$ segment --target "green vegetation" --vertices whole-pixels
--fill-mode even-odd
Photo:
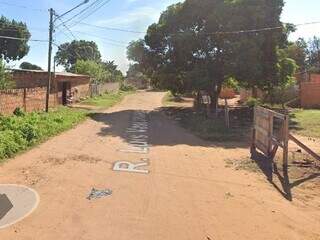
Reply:
[[[15,115],[7,117],[0,117],[0,159],[10,158],[16,154],[44,141],[53,136],[73,127],[85,119],[87,114],[86,111],[73,110],[65,107],[61,107],[56,110],[53,110],[48,113],[39,112],[29,113],[25,113],[18,109],[15,111]]]
[[[121,91],[117,92],[107,93],[97,97],[91,98],[82,102],[83,104],[95,106],[101,108],[106,108],[114,106],[115,104],[119,102],[127,95],[133,93],[133,91]]]
[[[69,43],[64,43],[60,45],[56,54],[56,61],[58,65],[60,65],[64,66],[65,70],[72,72],[74,72],[75,64],[80,60],[98,62],[96,63],[101,62],[101,54],[96,43],[92,41],[80,40],[75,40]]]
[[[75,73],[87,75],[89,75],[94,83],[98,83],[107,82],[111,77],[111,73],[105,70],[102,65],[94,61],[90,60],[78,60],[75,65]]]
[[[184,101],[184,99],[180,97],[175,97],[172,93],[168,92],[163,99],[164,110],[168,116],[178,121],[181,126],[201,138],[205,140],[219,142],[240,142],[246,144],[249,140],[251,130],[252,120],[252,112],[249,108],[230,111],[230,128],[227,128],[224,121],[224,118],[220,116],[217,118],[208,118],[206,115],[205,110],[201,111],[194,111],[194,108],[190,107],[180,107],[178,103]]]
[[[18,41],[14,39],[10,39],[0,38],[0,58],[6,62],[18,60],[22,59],[23,57],[27,55],[29,51],[29,47],[27,43],[31,36],[26,24],[22,22],[14,20],[10,20],[3,16],[0,16],[0,36],[7,36],[13,38],[20,38],[24,40]]]
[[[261,99],[252,97],[249,97],[247,101],[246,100],[245,105],[247,105],[249,107],[253,107],[257,106],[262,105],[262,103]]]
[[[163,105],[166,106],[170,106],[174,105],[175,102],[180,102],[181,100],[181,98],[179,97],[174,96],[169,90],[164,97],[162,101]]]
[[[10,74],[6,71],[6,66],[2,59],[0,57],[0,90],[8,89],[9,88],[15,85],[14,84],[13,82],[12,82]]]
[[[296,133],[307,137],[311,137],[320,138],[320,110],[298,110],[291,114],[291,129],[295,131]]]
[[[216,110],[218,97],[223,86],[228,84],[237,89],[236,85],[250,89],[256,87],[269,92],[280,85],[282,89],[287,86],[287,81],[292,79],[296,66],[294,61],[285,54],[280,55],[279,50],[287,48],[288,44],[288,34],[295,30],[294,25],[281,23],[281,14],[284,4],[283,0],[270,1],[262,0],[255,0],[253,5],[251,0],[234,1],[218,0],[186,0],[179,3],[171,5],[161,15],[157,23],[150,25],[144,38],[130,43],[127,50],[128,59],[132,61],[134,68],[141,72],[149,78],[153,87],[170,90],[174,95],[195,92],[206,91],[211,97],[212,109]],[[284,26],[280,31],[271,31],[266,34],[212,34],[216,32],[232,32],[244,29],[256,29],[263,28],[267,25]],[[250,15],[250,22],[246,17]]]
[[[177,115],[181,117],[180,122],[183,127],[189,130],[201,138],[207,140],[211,141],[224,142],[240,142],[244,143],[248,142],[248,139],[250,131],[250,125],[244,122],[240,125],[234,126],[227,128],[223,119],[219,118],[215,119],[209,119],[203,114],[193,114],[191,111],[189,114]]]
[[[26,70],[43,70],[41,67],[31,63],[27,62],[23,62],[20,64],[20,68]]]

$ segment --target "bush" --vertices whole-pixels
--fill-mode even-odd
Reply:
[[[133,86],[128,84],[121,84],[120,89],[120,91],[134,91],[137,89]]]
[[[15,115],[8,117],[0,117],[0,159],[10,158],[21,151],[25,150],[30,147],[47,139],[48,138],[72,127],[87,117],[85,111],[78,111],[63,107],[55,111],[51,111],[48,113],[25,113],[17,108],[15,111]]]
[[[15,109],[13,113],[14,115],[20,117],[25,115],[25,114],[22,109],[18,107],[18,108]]]
[[[247,106],[252,108],[253,107],[257,106],[262,105],[262,103],[261,99],[252,97],[250,97],[245,103]]]

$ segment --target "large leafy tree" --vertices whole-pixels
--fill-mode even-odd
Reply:
[[[96,43],[92,41],[79,40],[75,40],[70,43],[65,43],[59,46],[58,50],[56,54],[56,60],[58,65],[60,65],[64,66],[67,71],[75,71],[74,67],[78,60],[101,62],[101,54]]]
[[[8,62],[11,60],[19,60],[23,58],[29,51],[29,47],[27,43],[31,36],[25,23],[7,19],[3,15],[0,18],[0,35],[10,37],[8,38],[0,38],[0,58],[1,58]],[[8,39],[10,38],[20,38],[18,39]]]
[[[289,30],[282,26],[280,19],[283,4],[283,0],[243,0],[239,1],[223,0],[186,0],[185,2],[172,5],[161,15],[159,21],[149,27],[145,39],[130,44],[128,51],[128,58],[139,64],[142,70],[146,71],[152,78],[152,82],[169,89],[176,93],[188,91],[206,90],[211,95],[215,106],[224,81],[233,75],[246,87],[257,87],[270,89],[279,83],[280,73],[277,50],[287,44],[286,38]],[[271,28],[270,30],[254,31],[256,29]],[[246,33],[241,30],[254,30]]]
[[[11,88],[15,85],[14,84],[11,77],[10,73],[6,70],[6,66],[2,59],[0,59],[0,90],[9,89],[7,88]]]
[[[20,68],[22,69],[29,70],[43,70],[42,68],[34,64],[28,62],[24,62],[20,64]]]

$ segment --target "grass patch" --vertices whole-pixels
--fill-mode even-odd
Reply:
[[[293,130],[298,134],[308,137],[320,138],[320,110],[297,110],[292,113],[290,117],[291,117],[290,127]]]
[[[251,130],[251,126],[252,120],[247,118],[250,114],[241,113],[241,110],[230,111],[231,127],[227,128],[224,121],[222,117],[219,117],[215,119],[207,118],[204,113],[200,113],[196,112],[191,108],[184,108],[168,107],[164,109],[168,115],[180,123],[182,127],[186,128],[196,135],[205,140],[221,142],[248,142]]]
[[[171,91],[167,92],[162,101],[163,105],[166,106],[172,106],[176,103],[178,102],[182,102],[184,100],[181,97],[177,96],[173,96],[171,92],[169,92]]]
[[[21,152],[48,139],[49,138],[73,127],[87,118],[87,112],[83,110],[76,110],[65,107],[61,107],[55,110],[51,110],[49,113],[39,112],[28,113],[17,116],[0,117],[0,162],[7,158],[12,157]]]
[[[126,96],[133,93],[135,91],[119,91],[117,92],[107,93],[100,96],[95,97],[84,101],[81,103],[84,104],[94,106],[100,108],[108,108],[113,106],[117,103],[119,102]]]
[[[236,170],[245,170],[250,172],[254,172],[257,173],[262,171],[260,169],[256,162],[248,157],[246,158],[244,158],[235,160],[229,159],[225,159],[225,163],[226,163],[225,167],[228,168],[232,168]]]
[[[187,129],[191,132],[204,140],[220,142],[240,142],[245,143],[249,140],[251,131],[252,123],[252,112],[249,108],[237,109],[230,111],[230,128],[226,127],[224,119],[224,113],[221,112],[218,118],[206,118],[205,110],[198,112],[190,107],[179,107],[178,103],[183,102],[183,98],[174,97],[169,91],[163,99],[163,104],[165,107],[163,109],[168,116],[178,121],[183,128]]]

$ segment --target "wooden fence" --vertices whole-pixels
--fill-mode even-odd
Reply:
[[[295,143],[305,151],[316,159],[320,161],[320,156],[301,142],[296,138],[289,132],[289,115],[279,113],[259,106],[254,108],[254,122],[252,143],[251,148],[251,153],[257,149],[264,153],[268,157],[273,159],[279,147],[283,148],[283,164],[285,167],[288,165],[289,139]]]

